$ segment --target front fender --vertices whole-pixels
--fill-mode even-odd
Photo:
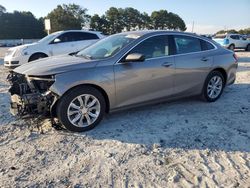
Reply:
[[[54,84],[50,87],[50,90],[58,96],[58,99],[71,89],[77,86],[89,84],[94,85],[103,89],[106,93],[109,99],[110,105],[111,108],[115,103],[115,94],[114,75],[112,66],[107,66],[101,68],[95,67],[87,69],[82,69],[78,70],[55,75],[55,80]]]

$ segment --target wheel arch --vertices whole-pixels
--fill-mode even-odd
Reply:
[[[106,91],[101,87],[95,84],[91,84],[87,83],[85,84],[83,84],[77,85],[68,89],[64,94],[63,92],[63,95],[59,97],[57,101],[55,102],[51,108],[51,113],[52,117],[56,117],[56,108],[59,101],[62,96],[63,96],[73,89],[80,87],[86,86],[94,88],[101,92],[101,94],[102,94],[104,98],[106,103],[106,107],[105,111],[107,114],[110,110],[110,103],[108,95]]]
[[[218,67],[213,69],[209,72],[208,76],[211,72],[216,71],[220,71],[218,72],[222,73],[223,76],[225,81],[225,85],[227,82],[228,76],[226,70],[225,69],[221,67]]]
[[[45,56],[46,57],[50,56],[49,55],[43,52],[36,52],[31,55],[30,56],[28,60],[29,63],[30,61],[33,56],[41,54]]]
[[[235,49],[235,47],[236,47],[234,43],[231,43],[228,47],[228,48],[233,45]]]

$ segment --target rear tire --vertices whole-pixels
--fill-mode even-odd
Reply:
[[[103,117],[105,113],[106,105],[105,100],[103,96],[99,90],[89,86],[82,86],[73,89],[66,93],[59,101],[57,107],[57,116],[59,120],[65,127],[67,129],[74,132],[81,132],[86,131],[92,129],[99,124]]]
[[[232,43],[228,48],[229,50],[234,51],[235,47],[234,43],[233,45]]]
[[[34,61],[42,58],[49,57],[45,54],[41,53],[36,53],[38,54],[34,54],[29,58],[28,62]]]
[[[250,44],[248,44],[245,50],[246,51],[250,51]]]
[[[203,98],[208,102],[214,102],[218,99],[219,99],[221,95],[223,92],[225,85],[225,79],[222,73],[218,71],[212,71],[207,77],[203,87]]]

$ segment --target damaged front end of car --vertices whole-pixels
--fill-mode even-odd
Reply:
[[[23,118],[30,117],[40,116],[47,117],[52,117],[52,108],[55,103],[56,99],[56,95],[52,93],[49,89],[55,81],[54,75],[46,76],[34,76],[21,74],[11,71],[7,78],[11,86],[9,90],[11,97],[11,106],[10,110],[13,115]]]

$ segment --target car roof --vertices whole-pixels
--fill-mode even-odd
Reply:
[[[162,34],[160,33],[165,34],[183,34],[193,36],[200,36],[194,33],[187,32],[183,32],[174,30],[140,30],[138,31],[133,31],[118,33],[121,34],[134,34],[140,36],[147,35]]]
[[[102,34],[102,32],[98,31],[83,30],[82,30],[65,30],[61,31],[53,32],[56,34],[70,32],[80,32],[89,33],[98,34]]]

